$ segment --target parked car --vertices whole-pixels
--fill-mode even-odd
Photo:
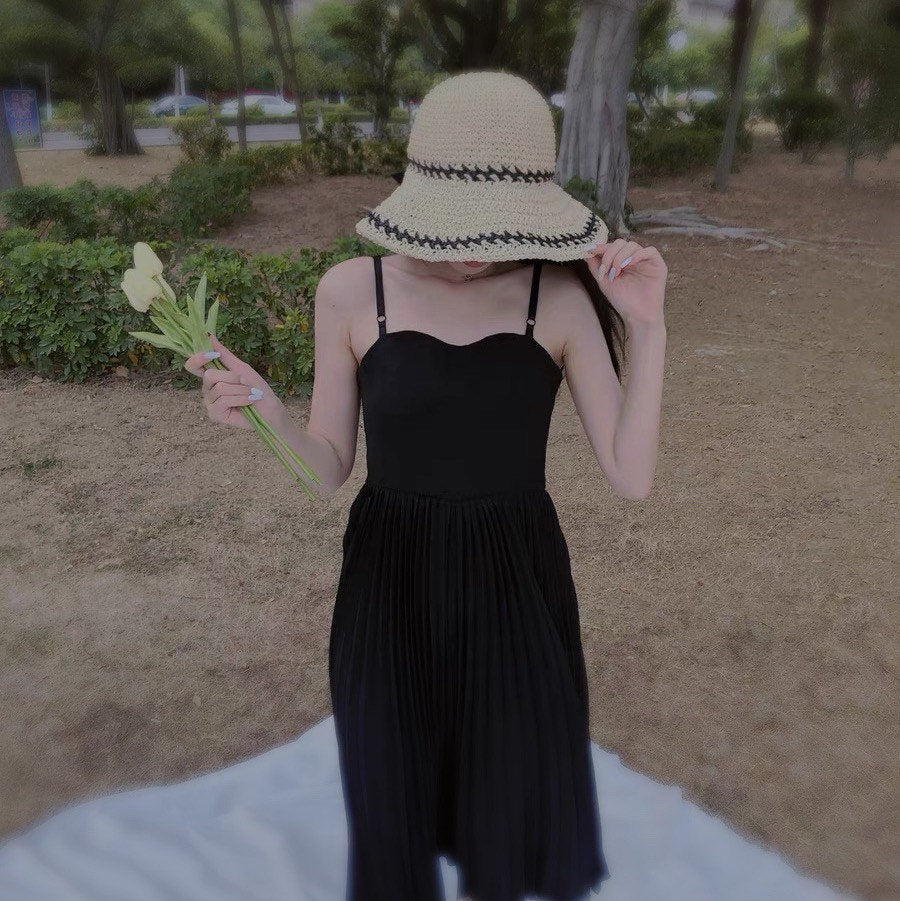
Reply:
[[[162,116],[169,116],[175,114],[177,101],[179,113],[184,113],[199,106],[206,106],[206,101],[202,98],[191,95],[168,95],[157,100],[150,105],[150,111],[153,115]]]
[[[244,99],[246,108],[257,107],[267,116],[290,116],[296,114],[296,104],[276,95],[266,94],[245,94]],[[223,116],[236,116],[238,112],[238,103],[237,98],[221,103],[220,111]]]

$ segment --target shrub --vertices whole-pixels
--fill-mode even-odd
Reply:
[[[47,377],[77,382],[122,363],[176,371],[187,385],[195,381],[184,373],[180,357],[135,340],[127,331],[147,329],[146,318],[132,309],[119,287],[124,270],[132,265],[132,247],[109,239],[63,243],[32,240],[35,234],[24,229],[10,229],[0,235],[0,366],[27,366]],[[303,389],[311,377],[314,355],[313,330],[313,300],[319,279],[336,261],[379,251],[374,245],[354,235],[341,239],[325,252],[305,247],[294,260],[288,254],[251,256],[212,244],[177,245],[171,242],[153,242],[154,250],[166,259],[168,280],[181,292],[193,291],[203,270],[208,274],[208,298],[221,302],[217,331],[226,345],[266,376],[277,392],[287,396]]]
[[[27,366],[44,376],[79,382],[89,375],[126,360],[136,364],[140,360],[141,350],[127,331],[140,328],[140,314],[133,310],[118,287],[124,269],[131,265],[131,249],[108,238],[95,241],[78,240],[68,244],[40,241],[20,244],[0,256],[0,362],[5,366],[18,365]]]
[[[218,164],[181,163],[174,169],[166,186],[164,197],[164,207],[158,228],[144,234],[166,238],[186,238],[206,236],[213,230],[226,224],[250,208],[250,191],[253,185],[253,175],[251,169],[237,160],[228,159]]]
[[[841,116],[838,102],[820,91],[796,87],[778,95],[769,95],[763,103],[763,112],[776,123],[783,148],[788,151],[800,150],[804,162],[811,162],[825,145],[839,136],[841,128]]]
[[[650,127],[633,135],[630,141],[630,148],[632,171],[636,176],[680,174],[716,162],[723,135],[720,131],[688,125],[666,127]]]
[[[217,163],[223,160],[231,148],[231,141],[224,126],[205,115],[189,116],[180,117],[171,127],[175,134],[180,138],[182,151],[189,161],[194,162]]]
[[[720,135],[724,134],[729,108],[729,100],[724,97],[710,102],[699,104],[691,104],[689,108],[693,118],[691,124],[695,128],[702,131],[718,131]],[[748,115],[748,106],[746,102],[742,107],[738,122],[736,145],[737,149],[743,152],[749,152],[752,148],[752,133],[747,125]]]
[[[248,168],[254,185],[268,185],[283,182],[297,172],[309,169],[305,144],[275,144],[252,148],[236,154],[232,157],[233,161]]]

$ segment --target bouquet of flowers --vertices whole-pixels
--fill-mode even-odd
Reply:
[[[160,332],[129,331],[133,337],[157,347],[173,351],[185,358],[199,351],[212,350],[209,334],[214,334],[219,308],[218,298],[206,311],[207,275],[203,274],[192,298],[179,301],[173,290],[163,277],[162,263],[147,243],[139,242],[134,246],[134,267],[125,271],[121,287],[132,307],[147,315]],[[311,482],[320,483],[319,479],[299,456],[272,428],[253,406],[248,405],[241,409],[259,435],[295,480],[299,482],[310,497],[315,495],[292,464],[296,465]],[[219,368],[227,368],[214,358],[209,364]]]

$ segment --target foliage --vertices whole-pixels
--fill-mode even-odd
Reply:
[[[401,54],[413,41],[412,21],[408,5],[397,0],[356,0],[344,18],[333,23],[330,30],[331,35],[349,55],[352,60],[347,72],[352,91],[360,95],[364,105],[372,111],[375,135],[380,137],[384,134],[396,93],[396,80],[398,64]]]
[[[679,174],[713,164],[717,158],[722,138],[722,130],[688,124],[672,126],[651,126],[632,136],[629,142],[632,172],[635,177],[645,177],[651,175],[670,175]]]
[[[728,117],[729,103],[728,98],[720,98],[706,103],[689,105],[689,110],[692,116],[691,124],[695,130],[704,131],[719,131],[720,135],[724,133],[726,122]],[[742,107],[738,123],[736,146],[741,152],[749,152],[752,148],[752,133],[747,124],[748,116],[748,106],[745,102]]]
[[[801,150],[803,162],[811,162],[822,148],[841,133],[840,107],[836,100],[820,91],[797,87],[777,95],[771,95],[764,101],[763,112],[776,123],[783,148],[788,151]]]
[[[157,178],[139,187],[98,186],[84,178],[69,187],[59,188],[48,185],[25,186],[0,194],[0,208],[13,224],[37,230],[42,237],[54,240],[77,240],[103,235],[128,243],[149,238],[163,239],[192,237],[206,234],[248,208],[252,176],[245,167],[224,163],[214,166],[184,163],[178,166],[166,182]]]
[[[165,203],[158,232],[160,238],[184,238],[207,235],[250,208],[250,192],[254,182],[252,170],[238,161],[226,160],[218,164],[180,163],[173,171],[166,186]]]
[[[171,127],[181,142],[181,149],[187,159],[192,162],[218,163],[224,159],[231,147],[231,141],[224,126],[207,115],[203,110],[200,115],[189,115],[178,117]]]
[[[657,99],[661,90],[666,83],[667,72],[663,63],[667,50],[667,43],[671,30],[671,19],[673,8],[673,0],[650,0],[640,5],[638,12],[638,37],[630,84],[631,88],[644,106],[645,100]]]
[[[841,3],[832,37],[831,48],[837,94],[843,110],[844,136],[847,147],[847,175],[852,177],[855,160],[868,153],[883,157],[900,136],[900,8],[886,0],[870,0],[857,4]]]
[[[567,63],[575,36],[581,4],[578,0],[544,0],[540,2],[523,2],[519,0],[413,0],[410,6],[416,18],[419,44],[426,59],[435,70],[452,73],[474,69],[500,69],[522,75],[548,94],[564,83]]]
[[[132,246],[109,238],[62,243],[34,240],[36,234],[20,228],[0,232],[0,366],[27,366],[44,376],[77,382],[121,364],[173,370],[183,377],[180,358],[134,339],[127,331],[141,329],[141,317],[128,303],[119,286],[123,273],[132,263]],[[372,245],[355,236],[339,240],[327,251],[303,248],[293,260],[288,254],[251,256],[209,243],[180,246],[169,242],[152,242],[155,251],[170,258],[171,285],[192,292],[203,271],[207,273],[209,299],[221,302],[216,332],[229,347],[265,375],[279,394],[291,394],[308,388],[313,364],[313,301],[318,281],[327,269],[343,259],[379,251]]]
[[[0,194],[0,207],[12,223],[36,231],[40,237],[56,240],[71,240],[92,238],[100,234],[128,241],[153,229],[162,205],[162,186],[157,180],[132,189],[115,186],[98,186],[86,179],[80,179],[70,186],[59,188],[46,184],[20,187]]]
[[[131,264],[131,248],[109,238],[96,241],[80,240],[67,244],[39,241],[20,244],[0,256],[0,366],[20,365],[29,367],[44,376],[70,381],[82,381],[89,375],[121,362],[139,363],[143,351],[126,332],[140,327],[140,318],[117,288],[124,270]]]

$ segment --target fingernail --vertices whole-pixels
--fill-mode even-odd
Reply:
[[[258,400],[262,398],[263,394],[261,389],[253,387],[248,396],[248,400],[253,401]]]
[[[611,281],[615,278],[616,274],[616,270],[614,267],[609,270],[608,277],[609,281]]]
[[[596,250],[597,246],[596,242],[591,244],[587,245],[586,250],[591,251]]]
[[[208,350],[210,351],[205,351],[203,355],[205,359],[210,360],[217,358],[221,356],[220,352],[216,351]]]
[[[626,266],[631,262],[632,258],[630,255],[629,257],[622,261],[621,267],[619,268],[623,269]]]

